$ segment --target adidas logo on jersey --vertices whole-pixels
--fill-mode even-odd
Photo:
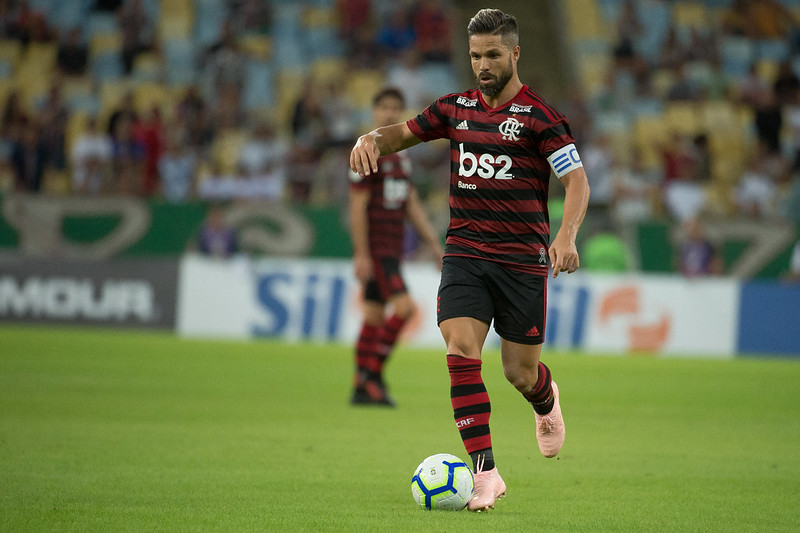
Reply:
[[[469,129],[468,124],[466,120],[465,120],[458,124],[458,125],[456,128],[456,129],[461,130],[467,130]]]

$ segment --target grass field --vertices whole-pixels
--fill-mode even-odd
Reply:
[[[269,342],[242,343],[183,340],[170,335],[2,326],[0,330],[0,531],[402,531],[425,532],[502,531],[799,531],[800,527],[800,362],[783,360],[713,361],[548,354],[546,359],[560,385],[568,438],[559,458],[546,460],[537,452],[532,410],[503,379],[498,354],[485,354],[484,377],[493,403],[492,427],[496,460],[509,492],[489,513],[426,512],[416,507],[410,494],[410,479],[415,466],[430,453],[449,452],[467,458],[453,422],[443,353],[400,348],[386,371],[398,409],[352,408],[348,403],[352,364],[350,347]]]

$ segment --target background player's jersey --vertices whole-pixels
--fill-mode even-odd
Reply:
[[[372,258],[384,257],[401,258],[403,253],[404,227],[407,200],[410,189],[413,185],[410,181],[411,165],[408,156],[403,152],[380,157],[378,161],[378,172],[365,177],[351,172],[351,187],[370,190],[370,196],[368,207],[368,241]]]
[[[500,262],[518,270],[547,275],[550,227],[547,206],[549,180],[551,169],[546,157],[554,152],[574,142],[566,118],[548,105],[526,85],[510,102],[498,108],[489,108],[478,89],[440,98],[407,124],[413,134],[424,141],[449,137],[451,146],[450,223],[446,240],[445,255],[471,256]]]

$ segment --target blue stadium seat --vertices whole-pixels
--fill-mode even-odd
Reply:
[[[743,76],[747,74],[751,65],[755,59],[755,52],[753,43],[749,39],[740,37],[726,37],[721,40],[720,46],[720,50],[722,58],[723,71],[727,74],[733,76]]]
[[[790,46],[788,42],[784,40],[773,39],[775,40],[761,40],[755,43],[755,54],[758,59],[776,62],[782,62],[790,57]]]
[[[203,49],[217,42],[220,36],[222,29],[227,18],[227,10],[226,3],[218,0],[195,0],[196,4],[195,16],[195,43]]]
[[[248,111],[272,107],[275,103],[274,74],[272,65],[266,61],[249,60],[246,65],[243,95],[243,108]]]
[[[90,73],[96,80],[101,81],[112,80],[121,78],[124,74],[124,68],[119,54],[115,52],[109,52],[98,54],[92,58],[90,66]]]
[[[174,86],[195,83],[197,75],[197,67],[196,63],[197,51],[194,44],[189,40],[166,40],[163,45],[167,67],[167,83]]]

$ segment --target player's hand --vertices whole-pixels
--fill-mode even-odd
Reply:
[[[372,132],[359,137],[350,154],[350,166],[353,171],[363,176],[367,176],[378,171],[378,159],[380,155],[380,150],[375,141],[375,136]]]
[[[579,257],[575,242],[563,237],[560,232],[553,241],[549,249],[549,256],[553,271],[553,278],[556,278],[560,272],[574,273],[579,267]]]
[[[356,277],[360,282],[365,283],[369,280],[372,275],[372,262],[370,256],[367,254],[358,254],[354,256],[354,273]]]

